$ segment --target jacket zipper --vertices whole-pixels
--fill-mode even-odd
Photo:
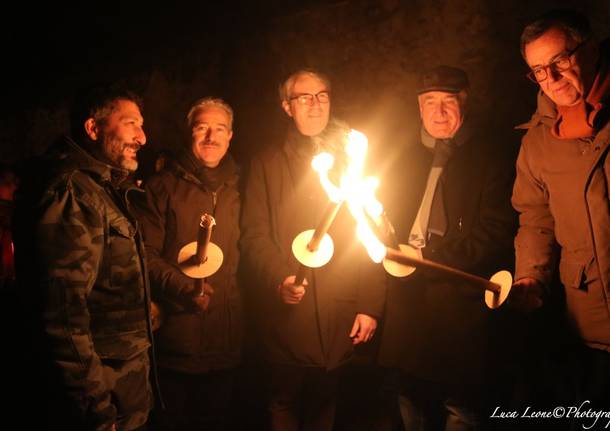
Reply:
[[[151,390],[156,398],[160,406],[164,411],[165,405],[161,391],[158,374],[157,357],[155,339],[152,327],[150,304],[152,295],[150,289],[150,282],[147,264],[144,258],[146,251],[145,251],[143,238],[137,218],[132,215],[131,208],[131,204],[128,197],[128,192],[134,189],[130,188],[124,191],[123,197],[126,209],[126,216],[133,219],[132,222],[136,231],[134,238],[139,255],[139,261],[142,272],[143,280],[144,294],[145,312],[147,323],[147,333],[151,344],[150,348],[149,359],[150,372]]]
[[[218,190],[220,190],[220,186],[217,190],[213,191],[211,191],[212,197],[212,204],[213,202],[212,210],[212,217],[215,217],[216,208],[217,206],[218,194]],[[206,335],[201,335],[201,341],[200,343],[201,349],[202,351],[205,347],[205,340],[204,336]],[[205,319],[205,313],[203,313],[199,315],[203,326]],[[207,279],[205,277],[201,282],[205,283]],[[201,351],[199,355],[200,357],[202,356]]]

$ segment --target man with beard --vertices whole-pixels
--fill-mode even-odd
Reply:
[[[304,282],[297,282],[296,277],[299,265],[293,254],[291,246],[295,237],[302,232],[316,227],[329,201],[311,164],[313,156],[319,151],[330,151],[341,161],[347,128],[330,117],[330,83],[324,75],[312,70],[301,70],[291,75],[280,87],[280,101],[285,112],[292,120],[284,144],[256,158],[252,164],[245,190],[242,226],[241,248],[247,272],[260,303],[260,319],[263,326],[265,357],[271,365],[269,410],[272,430],[330,430],[334,426],[335,396],[339,368],[348,362],[353,352],[353,345],[371,341],[383,309],[383,275],[380,268],[375,268],[356,238],[354,221],[346,206],[342,207],[329,231],[334,243],[334,254],[331,261],[319,268],[306,270]]]
[[[144,426],[152,403],[152,394],[149,382],[149,349],[152,337],[149,312],[149,290],[140,231],[130,208],[130,195],[136,190],[128,178],[138,166],[136,154],[146,141],[139,100],[133,93],[115,86],[93,88],[75,104],[71,117],[72,137],[61,137],[23,176],[16,200],[14,237],[17,277],[33,331],[33,367],[41,372],[30,393],[33,398],[37,394],[43,398],[37,405],[47,428],[94,430],[133,430]]]
[[[599,42],[593,34],[587,18],[578,12],[566,10],[555,10],[545,14],[526,26],[521,37],[521,52],[530,69],[528,77],[539,85],[537,111],[523,128],[527,129],[519,154],[512,203],[520,214],[520,227],[515,241],[516,255],[516,281],[509,299],[513,304],[527,310],[538,308],[545,302],[552,303],[555,291],[550,288],[559,260],[559,278],[563,287],[567,320],[578,341],[578,347],[560,352],[562,358],[574,356],[577,362],[566,365],[565,380],[580,376],[580,386],[574,393],[576,399],[558,401],[590,402],[589,406],[607,407],[610,396],[610,224],[609,197],[610,159],[608,155],[610,143],[610,40]]]
[[[238,249],[240,200],[238,189],[238,168],[231,155],[227,153],[232,136],[233,110],[222,99],[204,98],[195,102],[189,110],[186,121],[190,138],[175,158],[167,161],[165,167],[146,182],[146,202],[139,212],[144,233],[154,302],[159,304],[164,316],[160,328],[156,333],[161,386],[167,409],[154,413],[151,422],[156,429],[171,430],[226,430],[231,417],[228,413],[232,394],[235,367],[239,364],[241,343],[241,302],[236,276],[239,253]],[[202,214],[212,215],[216,221],[211,240],[222,249],[224,258],[220,269],[204,281],[187,277],[177,266],[178,255],[182,247],[197,240]]]

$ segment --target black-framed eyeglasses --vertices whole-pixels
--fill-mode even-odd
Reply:
[[[530,80],[536,83],[540,83],[548,78],[548,72],[549,68],[553,73],[559,73],[567,71],[574,66],[573,59],[573,55],[583,46],[588,42],[588,38],[571,50],[557,56],[553,61],[546,65],[537,67],[529,71],[526,75]]]
[[[325,90],[319,92],[315,94],[305,93],[298,94],[290,97],[289,101],[296,100],[298,104],[305,105],[314,105],[314,98],[321,104],[329,103],[330,99],[330,92]]]

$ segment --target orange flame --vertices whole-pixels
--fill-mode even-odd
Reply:
[[[376,222],[383,212],[383,205],[375,198],[375,192],[380,182],[375,177],[363,177],[364,168],[368,146],[368,140],[364,134],[353,129],[348,133],[345,148],[347,156],[347,166],[338,187],[328,179],[328,171],[333,167],[334,159],[332,155],[324,152],[317,155],[312,162],[312,166],[320,176],[320,182],[331,200],[335,202],[346,201],[349,209],[357,224],[356,231],[357,237],[365,247],[372,260],[378,263],[385,257],[386,250],[385,246],[376,236],[367,221],[365,213]]]

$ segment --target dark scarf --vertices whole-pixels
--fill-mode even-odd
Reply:
[[[285,151],[296,159],[299,166],[297,174],[300,176],[305,174],[302,170],[311,171],[311,159],[317,154],[321,152],[328,152],[335,157],[333,168],[329,174],[332,181],[337,183],[341,172],[343,172],[346,162],[345,145],[349,128],[345,122],[337,119],[330,119],[328,125],[319,135],[313,137],[303,136],[293,124],[288,129],[286,141]]]
[[[433,156],[432,167],[439,167],[444,170],[447,164],[457,149],[465,143],[472,135],[471,121],[465,119],[454,137],[446,139],[436,139],[430,136],[422,126],[422,143],[433,151]],[[443,191],[445,179],[445,175],[441,174],[435,189],[430,211],[427,228],[428,232],[443,237],[446,233],[448,224]],[[432,145],[429,144],[432,140]]]
[[[186,173],[191,175],[203,184],[208,190],[216,191],[219,187],[233,176],[236,170],[236,165],[231,155],[228,153],[222,158],[218,166],[212,168],[204,166],[200,160],[196,158],[189,148],[180,152],[177,158],[178,164],[183,168]]]

